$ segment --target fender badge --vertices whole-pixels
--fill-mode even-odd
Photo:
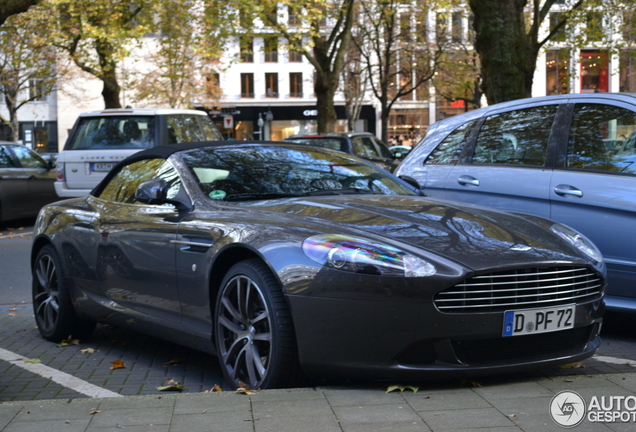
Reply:
[[[532,250],[532,247],[525,245],[521,245],[517,244],[510,247],[509,249],[515,251],[520,251],[524,252]]]

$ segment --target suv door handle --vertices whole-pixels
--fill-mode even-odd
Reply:
[[[459,184],[464,185],[469,184],[475,186],[479,186],[480,184],[479,180],[471,176],[466,175],[462,175],[457,180]]]
[[[558,185],[554,188],[554,192],[558,195],[562,196],[567,195],[571,195],[579,197],[583,197],[583,192],[580,190],[574,187],[569,185],[561,184],[562,185]]]

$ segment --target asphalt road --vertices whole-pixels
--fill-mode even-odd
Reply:
[[[99,325],[90,340],[79,341],[78,345],[60,346],[44,340],[35,327],[30,296],[31,279],[29,265],[29,256],[33,219],[0,225],[0,401],[86,398],[119,395],[148,395],[171,391],[161,389],[172,382],[181,385],[184,392],[207,392],[218,384],[225,390],[230,390],[224,382],[215,357],[191,349],[136,333],[107,326]],[[521,376],[522,380],[568,375],[590,375],[624,373],[636,373],[636,317],[607,316],[603,329],[603,345],[596,356],[572,367],[544,369]],[[124,368],[113,368],[117,360],[123,361]]]

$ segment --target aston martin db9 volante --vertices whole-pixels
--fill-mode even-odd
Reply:
[[[406,183],[367,162],[342,152],[291,143],[246,142],[242,143],[211,142],[158,147],[139,152],[118,164],[88,196],[47,205],[40,213],[35,228],[32,257],[34,311],[39,330],[46,340],[89,337],[97,322],[133,329],[216,354],[228,384],[262,388],[294,386],[308,378],[343,377],[370,380],[408,380],[505,372],[568,363],[590,357],[598,350],[606,272],[602,256],[591,242],[571,228],[536,216],[521,216],[422,196]]]

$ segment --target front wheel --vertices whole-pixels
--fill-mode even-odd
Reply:
[[[53,246],[47,245],[40,250],[37,256],[33,267],[32,296],[35,318],[39,331],[44,338],[54,342],[58,342],[70,336],[77,339],[87,338],[94,330],[96,323],[86,319],[82,319],[77,316],[73,307],[70,293],[66,284],[64,273],[59,256]]]
[[[233,266],[223,280],[216,304],[214,333],[220,364],[226,380],[236,387],[244,385],[251,389],[293,387],[299,383],[302,375],[298,359],[298,353],[292,319],[279,283],[266,265],[260,260],[254,259],[241,262]]]

